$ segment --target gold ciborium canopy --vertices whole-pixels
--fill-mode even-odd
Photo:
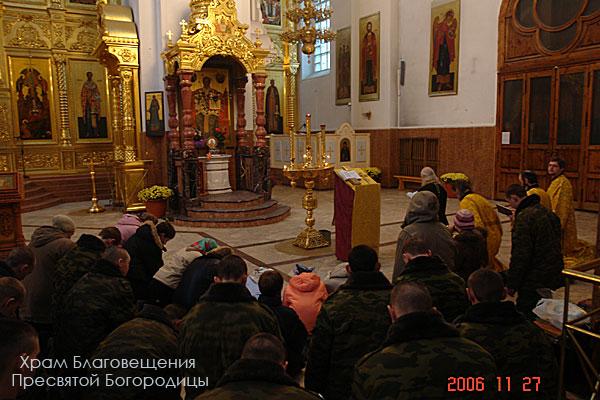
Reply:
[[[295,187],[298,180],[303,179],[306,191],[303,197],[302,206],[307,212],[305,220],[306,227],[299,233],[293,243],[295,246],[306,249],[325,247],[330,244],[319,231],[314,228],[315,222],[313,212],[317,207],[317,199],[313,191],[316,181],[326,182],[329,178],[333,166],[327,162],[327,157],[325,153],[325,125],[321,125],[321,131],[317,137],[316,156],[313,158],[313,153],[311,125],[311,117],[309,113],[306,116],[306,140],[305,149],[302,162],[298,163],[295,162],[295,148],[296,134],[292,128],[290,135],[291,147],[290,164],[284,166],[283,171],[285,177],[289,179],[292,187]]]

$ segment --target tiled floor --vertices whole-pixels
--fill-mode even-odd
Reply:
[[[177,237],[168,243],[166,257],[171,253],[197,240],[201,236],[211,236],[221,243],[237,248],[238,253],[248,261],[251,268],[258,266],[272,266],[285,273],[290,273],[297,262],[316,267],[316,272],[323,277],[337,264],[334,246],[312,250],[302,250],[291,245],[291,241],[304,226],[305,211],[301,208],[303,189],[284,186],[276,186],[273,191],[273,197],[280,202],[292,206],[291,216],[283,221],[272,225],[244,228],[205,228],[177,227]],[[107,211],[101,214],[91,215],[86,212],[90,202],[64,204],[46,209],[24,214],[23,219],[25,239],[29,239],[34,229],[50,222],[52,216],[58,214],[67,214],[74,219],[78,227],[75,238],[82,233],[97,233],[101,228],[115,224],[122,214],[117,211]],[[381,246],[379,252],[382,270],[386,275],[391,276],[395,254],[395,243],[409,200],[405,193],[394,189],[382,189],[381,194],[381,227],[380,240]],[[331,224],[333,217],[333,191],[317,191],[319,206],[315,211],[316,229],[335,230]],[[592,243],[596,241],[597,213],[577,212],[577,223],[580,238]],[[504,234],[499,257],[504,263],[508,263],[510,256],[510,233],[507,219],[503,219]],[[573,298],[577,301],[591,296],[590,286],[578,284],[574,288]],[[449,199],[447,213],[452,214],[458,209],[458,200]],[[562,290],[556,294],[562,297]]]

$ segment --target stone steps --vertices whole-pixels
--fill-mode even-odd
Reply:
[[[25,198],[22,204],[21,209],[22,212],[30,212],[58,205],[62,203],[61,199],[56,197],[52,193],[35,183],[27,181],[25,184]]]
[[[25,183],[25,196],[22,206],[22,212],[28,212],[42,209],[68,202],[75,202],[91,200],[91,184],[89,174],[81,174],[79,175],[55,176],[33,176],[27,179]],[[96,185],[97,195],[99,199],[110,199],[113,183],[110,175],[106,173],[97,173]]]
[[[265,200],[264,196],[246,191],[234,191],[234,192],[216,195],[210,195],[199,198],[199,206],[189,209],[187,215],[180,215],[175,218],[175,224],[186,226],[219,228],[240,227],[257,226],[275,223],[284,220],[290,213],[290,207],[280,204],[275,200]]]
[[[278,203],[274,200],[268,200],[261,204],[251,205],[244,203],[245,208],[237,208],[193,209],[188,211],[188,215],[190,218],[201,219],[208,219],[212,218],[223,219],[232,219],[256,216],[267,214],[275,208],[277,207]]]

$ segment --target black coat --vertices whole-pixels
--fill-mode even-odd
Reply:
[[[148,286],[154,275],[163,265],[162,253],[164,248],[161,243],[155,228],[153,224],[144,224],[138,229],[134,235],[129,238],[124,247],[128,252],[131,258],[130,267],[127,277],[130,281],[136,300],[144,300],[149,298]]]
[[[266,296],[261,294],[258,301],[267,305],[276,316],[284,339],[288,358],[288,364],[286,372],[292,377],[298,375],[304,367],[306,362],[304,354],[304,349],[306,345],[308,333],[304,325],[299,318],[296,312],[291,308],[282,305],[282,301],[280,296]]]
[[[16,277],[14,272],[4,261],[0,261],[0,277]]]
[[[201,296],[206,292],[213,282],[217,272],[217,267],[222,257],[215,255],[208,254],[197,258],[188,265],[183,274],[180,282],[173,296],[173,302],[189,310],[196,304]]]
[[[424,191],[428,191],[436,195],[438,199],[439,203],[439,213],[438,211],[439,222],[443,223],[444,225],[448,225],[448,221],[446,215],[447,193],[443,186],[437,183],[433,182],[428,184],[421,187],[418,191],[420,192]]]
[[[464,231],[460,233],[453,238],[457,251],[453,272],[460,276],[466,283],[471,273],[481,268],[485,268],[489,261],[486,238],[482,232],[477,228],[470,231]]]

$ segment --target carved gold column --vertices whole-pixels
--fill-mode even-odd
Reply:
[[[122,131],[121,123],[122,119],[121,114],[121,78],[117,75],[110,75],[111,93],[111,112],[112,116],[111,125],[113,134],[114,154],[115,161],[125,161],[125,148],[124,137]]]
[[[120,73],[122,93],[121,102],[122,100],[122,129],[125,159],[126,162],[131,162],[136,161],[136,131],[134,110],[133,97],[133,71],[127,68],[125,69],[121,69]]]
[[[261,148],[267,147],[267,143],[265,138],[266,134],[265,124],[266,126],[265,109],[265,103],[264,101],[266,74],[261,72],[252,75],[254,87],[256,91],[256,128],[255,132],[256,140],[255,146]]]
[[[58,84],[59,107],[60,121],[60,144],[63,146],[72,146],[72,141],[69,124],[69,110],[68,93],[66,71],[66,59],[64,54],[54,54],[54,61],[56,69]]]

